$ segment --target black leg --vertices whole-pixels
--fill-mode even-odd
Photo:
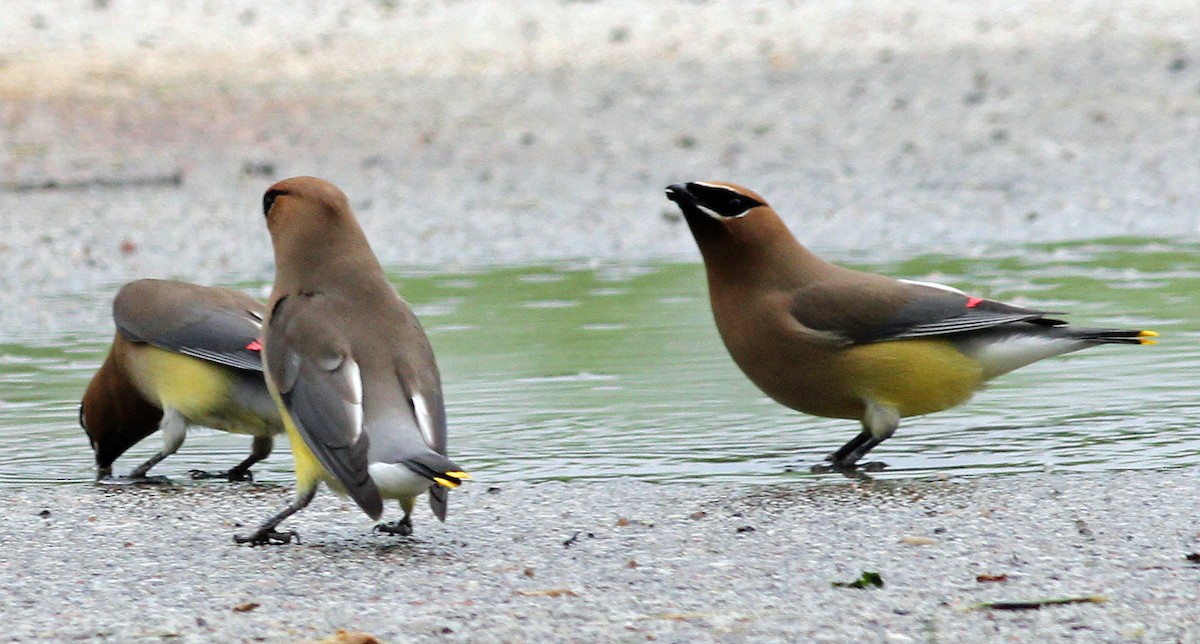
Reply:
[[[123,485],[171,485],[170,479],[164,476],[157,476],[151,477],[145,476],[135,477],[131,475],[127,476],[113,476],[111,465],[102,467],[98,465],[95,483],[102,485],[114,486]]]
[[[164,476],[147,476],[147,472],[173,452],[160,451],[143,464],[133,470],[128,476],[120,477],[111,477],[111,466],[98,471],[97,482],[108,485],[128,485],[132,484],[155,485],[171,485],[170,479]]]
[[[246,537],[235,535],[234,539],[235,543],[242,544],[248,543],[252,546],[263,545],[280,545],[290,543],[294,537],[299,544],[299,534],[293,530],[285,532],[278,532],[274,529],[283,521],[308,505],[314,498],[319,485],[314,485],[311,489],[301,494],[283,511],[267,520],[252,534]]]
[[[163,442],[163,447],[156,454],[143,464],[133,470],[125,480],[117,479],[108,479],[103,482],[115,483],[170,484],[171,480],[164,476],[151,477],[147,476],[148,471],[167,457],[175,453],[183,443],[186,435],[189,422],[179,411],[166,406],[160,425]]]
[[[170,454],[160,451],[144,463],[135,469],[129,474],[129,478],[133,479],[142,478],[147,478],[146,475],[149,470],[157,464],[166,458]]]
[[[224,472],[211,473],[203,470],[193,469],[189,471],[190,477],[194,480],[223,479],[232,482],[244,481],[254,483],[253,474],[250,469],[254,464],[258,463],[261,459],[252,454],[237,465],[230,469]]]
[[[255,437],[253,441],[250,455],[237,465],[225,472],[214,473],[193,469],[189,473],[193,480],[216,479],[223,479],[232,482],[243,481],[253,483],[254,479],[250,468],[255,464],[265,459],[270,455],[273,445],[273,437]]]
[[[867,430],[863,430],[857,435],[829,456],[827,460],[834,464],[846,464],[848,456],[858,451],[864,444],[868,443],[873,439],[873,435]],[[849,465],[852,465],[856,459],[849,459]]]
[[[811,471],[815,473],[825,473],[833,471],[844,471],[853,469],[858,459],[882,440],[875,439],[870,431],[865,429],[833,453],[826,457],[825,462],[812,467]]]
[[[843,473],[855,470],[858,461],[875,447],[894,434],[900,423],[900,413],[895,407],[870,400],[865,400],[865,407],[862,422],[863,430],[856,436],[828,457],[825,464],[814,466],[813,472],[839,471]],[[883,463],[877,462],[860,466],[863,471],[878,471],[887,466]]]
[[[872,449],[883,442],[884,438],[879,438],[872,436],[843,458],[842,462],[835,462],[835,465],[847,469],[855,467],[859,460],[864,456]],[[882,463],[871,463],[861,466],[868,471],[877,471],[886,466]]]

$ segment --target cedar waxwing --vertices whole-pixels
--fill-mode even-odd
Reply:
[[[226,478],[231,481],[252,480],[251,466],[271,454],[274,435],[283,432],[282,422],[264,381],[259,338],[264,310],[262,303],[238,291],[173,281],[146,279],[128,283],[120,289],[113,303],[113,317],[117,330],[108,356],[89,384],[80,405],[79,420],[94,450],[98,480],[111,480],[112,462],[129,448],[161,427],[163,431],[163,449],[129,475],[129,481],[166,481],[160,477],[146,477],[148,470],[181,447],[190,424],[254,436],[250,457],[219,476],[193,469],[192,478]]]
[[[1064,321],[1047,317],[1050,313],[972,296],[947,286],[897,279],[848,269],[825,262],[798,243],[775,211],[757,194],[741,186],[716,181],[669,185],[666,196],[680,207],[700,249],[706,269],[713,314],[722,339],[737,365],[763,392],[781,404],[811,415],[860,420],[864,429],[814,470],[852,470],[859,459],[895,432],[901,418],[944,410],[966,401],[989,379],[1045,358],[1101,344],[1152,344],[1153,331],[1069,327]]]
[[[264,195],[263,208],[275,253],[276,274],[263,336],[267,384],[281,411],[291,443],[297,480],[297,500],[248,537],[235,537],[236,542],[257,545],[289,542],[296,532],[275,532],[277,524],[309,504],[322,480],[338,493],[348,494],[373,520],[382,516],[382,498],[398,499],[405,516],[392,524],[377,524],[376,530],[403,535],[411,534],[411,514],[417,497],[428,490],[433,513],[444,521],[448,491],[470,476],[446,457],[447,431],[440,377],[430,344],[416,317],[388,282],[341,190],[325,180],[300,176],[274,184]]]

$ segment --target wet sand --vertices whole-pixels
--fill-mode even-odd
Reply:
[[[1195,595],[1200,566],[1184,558],[1197,550],[1196,469],[1097,475],[1025,475],[968,480],[780,485],[655,485],[629,480],[470,487],[454,493],[449,521],[440,526],[424,506],[415,513],[416,533],[407,539],[371,533],[371,522],[358,509],[326,492],[286,525],[300,532],[302,544],[257,548],[234,545],[231,539],[291,500],[287,489],[216,483],[163,489],[65,487],[2,491],[5,521],[0,522],[0,577],[7,638],[15,640],[204,641],[294,641],[329,637],[340,629],[371,634],[385,641],[1067,641],[1194,641],[1200,634]],[[1097,601],[1019,610],[979,609],[981,602],[1028,602],[1083,597]],[[878,573],[884,586],[859,589],[832,585],[857,580],[865,571]]]

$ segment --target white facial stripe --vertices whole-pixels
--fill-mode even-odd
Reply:
[[[718,221],[724,219],[721,215],[703,205],[696,204],[696,208],[705,214]]]
[[[723,216],[710,209],[705,206],[696,203],[695,207],[705,214],[718,221],[729,219],[744,217],[749,211],[749,210],[744,211],[736,215],[730,216]]]
[[[900,279],[901,282],[914,285],[928,287],[937,289],[961,295],[966,296],[966,293],[956,288],[937,283],[913,280],[905,279]]]
[[[414,393],[411,400],[413,406],[418,427],[426,444],[432,449],[434,445],[434,434],[433,421],[425,399],[420,393]]]

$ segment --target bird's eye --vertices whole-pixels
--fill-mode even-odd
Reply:
[[[752,208],[762,205],[761,203],[741,193],[724,186],[710,185],[694,183],[689,187],[699,201],[701,206],[710,212],[721,218],[735,218],[743,215]]]

